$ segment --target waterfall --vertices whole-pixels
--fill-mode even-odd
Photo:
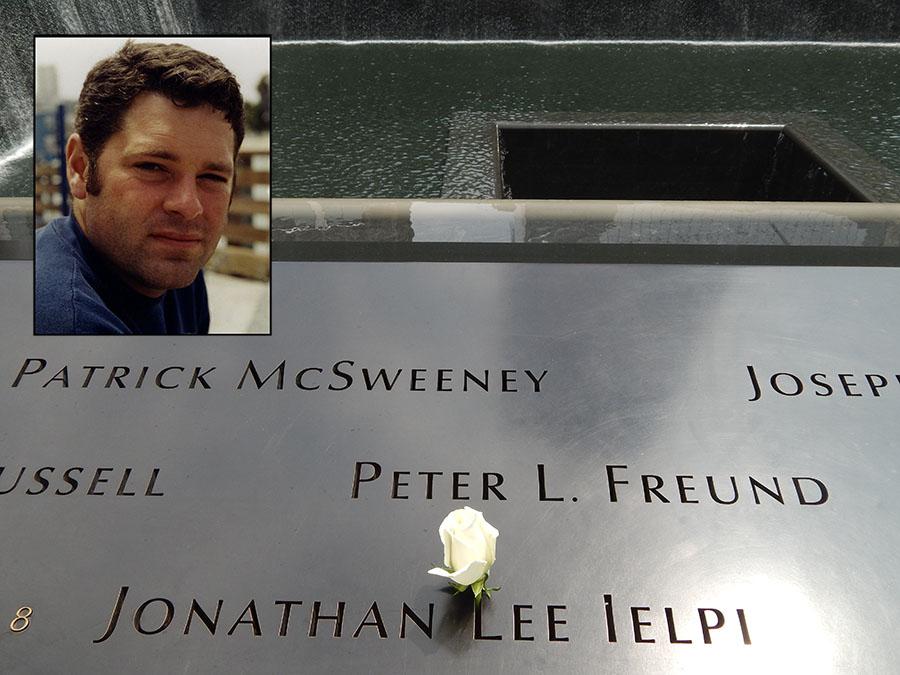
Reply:
[[[0,12],[0,19],[7,32],[3,52],[0,58],[0,95],[3,101],[4,113],[0,119],[0,196],[20,196],[31,193],[32,118],[34,85],[32,75],[33,34],[131,33],[168,34],[202,32],[197,17],[198,13],[195,0],[132,0],[125,2],[106,0],[26,0],[15,4],[4,2]]]

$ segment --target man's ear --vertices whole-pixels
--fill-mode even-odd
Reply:
[[[69,138],[66,145],[66,169],[70,192],[73,197],[77,199],[85,199],[87,195],[87,174],[89,162],[79,135],[74,132]]]

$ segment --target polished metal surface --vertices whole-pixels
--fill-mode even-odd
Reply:
[[[0,405],[2,573],[0,577],[0,660],[4,672],[553,672],[896,672],[900,659],[894,628],[899,622],[897,478],[900,394],[896,268],[275,262],[272,337],[34,337],[31,332],[31,264],[4,260],[0,265]],[[436,528],[448,511],[466,505],[479,509],[500,532],[491,582],[503,588],[485,603],[479,628],[469,598],[453,597],[427,571],[442,556]],[[404,603],[425,622],[434,603],[431,638],[410,620],[400,638]],[[484,473],[502,475],[502,500],[481,494]],[[252,359],[262,380],[284,360],[283,389],[274,376],[258,387],[245,369]],[[196,611],[187,625],[193,599],[212,618],[223,601],[214,635]],[[311,638],[311,615],[334,615],[343,601],[341,637],[333,637],[336,621],[321,617]],[[707,476],[725,502],[734,475],[740,498],[729,506],[711,498]],[[115,601],[127,585],[119,620],[106,640]],[[487,392],[465,378],[464,370],[490,376]],[[54,467],[46,492],[32,476],[41,467]],[[372,377],[382,368],[398,381],[390,391]],[[83,466],[71,495],[61,472]],[[116,366],[131,368],[119,388],[109,372]],[[362,480],[383,469],[351,496],[358,462]],[[753,484],[751,478],[772,491],[777,478],[783,503]],[[210,387],[189,387],[195,367]],[[168,600],[174,615],[166,629],[148,635],[163,624]],[[7,492],[22,466],[27,468],[19,486]],[[92,491],[89,484],[99,468],[108,468]],[[431,499],[423,472],[434,472]],[[607,603],[617,631],[611,642]],[[85,366],[101,366],[87,383]],[[762,393],[755,399],[750,367]]]

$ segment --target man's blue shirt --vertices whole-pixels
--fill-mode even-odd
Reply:
[[[158,298],[150,298],[134,291],[110,268],[109,264],[89,242],[73,216],[57,219],[38,231],[35,250],[35,334],[207,334],[209,327],[208,303],[202,270],[190,286],[168,291]]]

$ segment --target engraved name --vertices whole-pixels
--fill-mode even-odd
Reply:
[[[341,359],[330,364],[310,365],[289,369],[286,360],[261,366],[251,359],[247,362],[233,386],[237,390],[279,390],[292,389],[307,392],[323,391],[328,392],[365,391],[371,392],[512,393],[541,393],[549,370],[508,368],[392,367],[365,365],[351,359]],[[45,358],[29,357],[25,359],[11,383],[11,388],[30,386],[45,389],[119,389],[208,390],[214,388],[217,366],[189,366],[170,364],[162,366],[50,364]]]
[[[747,400],[751,402],[759,401],[765,391],[768,398],[771,392],[778,397],[796,397],[800,396],[854,398],[877,398],[900,388],[900,374],[862,373],[828,373],[820,372],[799,374],[790,372],[759,373],[753,365],[746,365],[752,395]]]
[[[828,501],[830,494],[825,481],[811,476],[720,476],[685,473],[670,475],[651,473],[637,473],[625,464],[606,464],[604,473],[609,503],[627,502],[731,505],[740,501],[783,506],[791,502],[804,506],[821,506]],[[544,463],[535,465],[534,483],[526,489],[510,485],[502,473],[497,471],[391,469],[376,461],[356,461],[353,465],[349,499],[362,500],[380,496],[392,500],[506,501],[510,497],[527,490],[538,502],[577,502],[579,497],[563,490],[563,486],[572,484],[561,476],[551,476],[551,471]]]
[[[548,370],[488,369],[425,368],[392,368],[363,366],[352,360],[344,359],[327,366],[308,366],[288,373],[285,360],[266,373],[266,369],[259,370],[253,360],[249,361],[236,389],[250,388],[261,389],[265,387],[282,390],[287,384],[304,391],[314,391],[323,390],[340,392],[352,389],[365,391],[450,392],[492,392],[510,393],[525,392],[540,393],[542,383],[547,374]]]
[[[103,633],[93,640],[93,644],[101,644],[124,631],[150,637],[163,633],[185,636],[195,635],[250,638],[299,636],[311,639],[323,637],[356,639],[363,637],[407,639],[412,636],[432,640],[435,635],[435,602],[416,608],[404,602],[389,612],[376,602],[349,603],[342,600],[326,602],[282,599],[260,602],[254,599],[227,607],[223,599],[201,602],[195,598],[181,602],[160,596],[137,600],[129,599],[130,586],[122,586],[117,594]],[[750,626],[744,608],[695,607],[675,609],[669,605],[661,609],[647,605],[616,608],[612,594],[603,594],[601,608],[597,605],[587,616],[596,623],[592,630],[611,644],[630,642],[637,644],[658,643],[708,645],[715,643],[752,645]],[[470,604],[471,640],[491,641],[567,643],[571,642],[569,606],[563,603],[478,603]],[[458,625],[459,618],[453,613],[449,620]]]
[[[77,466],[65,468],[50,466],[41,467],[33,470],[28,467],[13,467],[0,466],[0,495],[15,493],[35,496],[45,494],[64,496],[76,494],[95,496],[106,495],[124,497],[140,496],[153,497],[165,496],[158,484],[160,469],[155,467],[147,474],[135,470],[131,467],[102,467],[90,468]]]

